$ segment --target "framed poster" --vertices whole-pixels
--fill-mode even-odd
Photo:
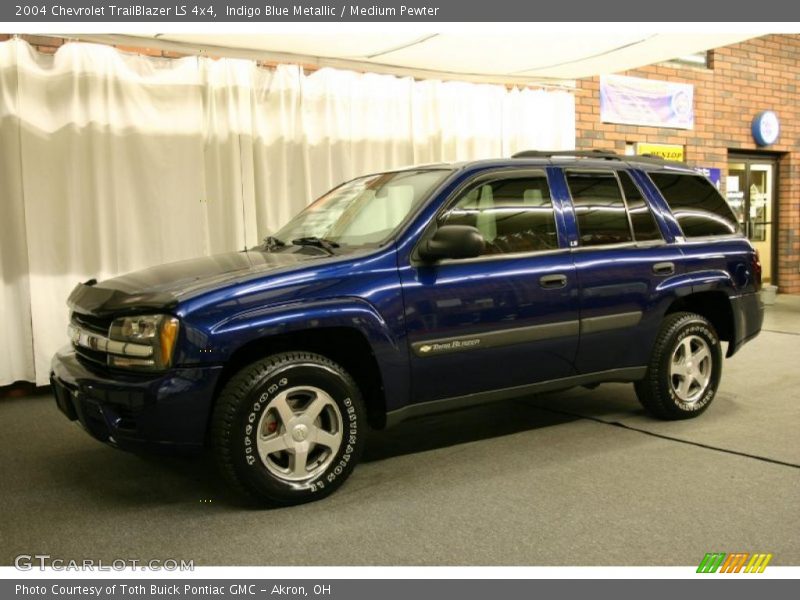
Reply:
[[[600,78],[600,99],[601,121],[611,123],[685,129],[692,129],[694,125],[693,94],[694,86],[689,84],[614,75],[607,75]]]

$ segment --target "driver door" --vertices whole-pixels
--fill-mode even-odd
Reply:
[[[414,403],[462,397],[572,376],[579,335],[578,302],[575,266],[560,230],[545,170],[517,171],[482,175],[457,191],[439,215],[436,226],[447,224],[471,225],[479,230],[486,244],[483,255],[467,259],[444,259],[428,265],[412,259],[400,269],[410,356]]]

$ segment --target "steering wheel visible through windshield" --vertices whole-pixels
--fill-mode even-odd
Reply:
[[[345,246],[377,245],[389,239],[406,219],[430,193],[451,171],[443,169],[426,169],[390,172],[366,176],[345,183],[318,199],[295,217],[271,238],[282,244],[292,243],[296,240],[321,240],[332,245]]]

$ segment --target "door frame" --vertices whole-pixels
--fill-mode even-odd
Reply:
[[[780,167],[781,153],[749,150],[728,149],[726,165],[726,175],[729,174],[729,166],[731,162],[742,162],[746,163],[747,180],[745,202],[745,215],[749,214],[750,196],[749,188],[750,168],[750,163],[763,163],[767,162],[773,165],[771,220],[770,233],[771,237],[770,248],[771,255],[770,266],[770,281],[772,285],[780,285],[778,278],[778,248],[780,203],[779,190]],[[727,185],[726,187],[726,202],[727,200]],[[744,232],[749,238],[748,232]]]

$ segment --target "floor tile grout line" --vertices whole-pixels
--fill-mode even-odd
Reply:
[[[781,334],[789,335],[800,336],[800,332],[796,332],[784,331],[768,329],[762,329],[763,332],[767,332]]]
[[[613,426],[655,437],[666,440],[694,446],[728,454],[739,456],[782,466],[786,466],[791,468],[800,469],[800,465],[793,463],[756,455],[744,452],[719,447],[711,445],[661,434],[624,424],[618,421],[609,421],[596,417],[587,416],[549,408],[537,407],[550,412],[584,419],[607,425]]]

